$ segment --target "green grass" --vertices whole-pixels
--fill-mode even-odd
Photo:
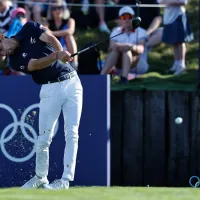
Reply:
[[[133,90],[144,89],[151,89],[180,90],[185,90],[190,91],[196,89],[197,80],[198,58],[198,51],[199,47],[198,38],[198,8],[199,8],[197,0],[190,0],[187,6],[187,12],[192,29],[195,39],[191,43],[187,44],[187,48],[186,63],[188,70],[184,73],[178,76],[168,75],[167,72],[172,65],[173,61],[173,52],[171,47],[164,44],[163,43],[157,47],[152,49],[148,56],[148,62],[150,67],[149,72],[141,77],[136,79],[132,81],[127,85],[123,86],[118,84],[118,81],[114,80],[112,82],[112,90],[120,90],[129,89]],[[92,41],[96,42],[109,37],[106,33],[101,33],[96,29],[90,29],[85,31],[77,31],[76,34],[77,43],[79,44],[78,48],[80,49],[88,42]],[[99,46],[102,52],[102,58],[105,59],[107,54],[108,44],[110,43],[106,42]],[[109,22],[110,28],[115,26],[114,22]]]
[[[29,190],[11,189],[0,189],[0,200],[148,200],[195,200],[200,198],[200,190],[192,188],[155,188],[147,187],[143,188],[137,187],[113,187],[109,188],[101,187],[73,187],[66,191],[49,191],[40,189],[36,190]]]

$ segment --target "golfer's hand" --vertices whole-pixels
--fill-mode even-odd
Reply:
[[[60,60],[65,63],[71,61],[72,61],[73,58],[72,58],[70,53],[67,51],[59,51],[57,54],[57,59]]]

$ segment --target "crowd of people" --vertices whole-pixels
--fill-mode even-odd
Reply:
[[[100,74],[114,73],[119,75],[121,83],[128,83],[128,78],[130,73],[137,76],[146,73],[149,68],[147,56],[149,51],[154,47],[163,42],[173,47],[174,51],[174,62],[169,71],[177,75],[186,70],[185,60],[186,48],[186,43],[193,40],[193,36],[187,16],[185,6],[188,0],[142,0],[142,3],[137,0],[132,0],[130,6],[130,0],[34,0],[36,1],[28,0],[20,1],[0,0],[0,33],[7,37],[11,37],[17,33],[27,21],[34,21],[43,25],[52,32],[52,34],[58,38],[64,48],[72,54],[77,52],[78,48],[78,44],[74,37],[76,29],[86,29],[88,26],[93,27],[98,27],[99,31],[107,33],[109,37],[122,32],[125,33],[110,40],[107,57],[105,63],[102,67]],[[9,68],[9,60],[4,56],[0,58],[0,72],[4,75],[23,75],[22,73],[16,72]],[[145,4],[165,4],[164,15],[161,15],[159,7],[143,7],[139,8],[131,5],[136,5],[140,3]],[[131,30],[131,23],[133,18],[138,15],[142,18],[142,22],[141,26],[135,30]],[[75,56],[70,64],[78,70],[79,60],[78,56]],[[116,22],[116,27],[111,29],[108,25],[107,22],[112,20]],[[119,5],[110,7],[101,6],[104,4]],[[70,6],[73,4],[80,4],[83,6]],[[96,4],[96,6],[89,7],[92,4]]]

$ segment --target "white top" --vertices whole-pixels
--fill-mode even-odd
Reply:
[[[147,39],[147,35],[146,30],[140,27],[139,27],[134,31],[136,32],[124,32],[124,33],[113,38],[111,40],[121,43],[128,43],[135,44],[139,42],[140,41],[145,40]],[[116,29],[115,27],[111,33],[110,37],[111,37],[120,33],[122,33],[122,27],[117,27]]]
[[[169,6],[165,7],[164,12],[163,21],[164,25],[173,23],[178,17],[186,12],[186,10],[184,6],[176,5],[172,5],[174,6]],[[177,0],[178,2],[187,4],[188,2],[188,0]],[[162,3],[162,0],[157,0],[158,3]],[[169,2],[172,0],[165,0],[165,2],[169,1]]]

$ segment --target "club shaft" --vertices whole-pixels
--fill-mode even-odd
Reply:
[[[104,40],[98,42],[88,47],[86,47],[86,48],[81,50],[76,53],[72,54],[71,57],[73,57],[82,53],[90,49],[95,47],[100,44],[113,38],[124,33],[125,32],[121,32],[121,33],[115,35]]]

